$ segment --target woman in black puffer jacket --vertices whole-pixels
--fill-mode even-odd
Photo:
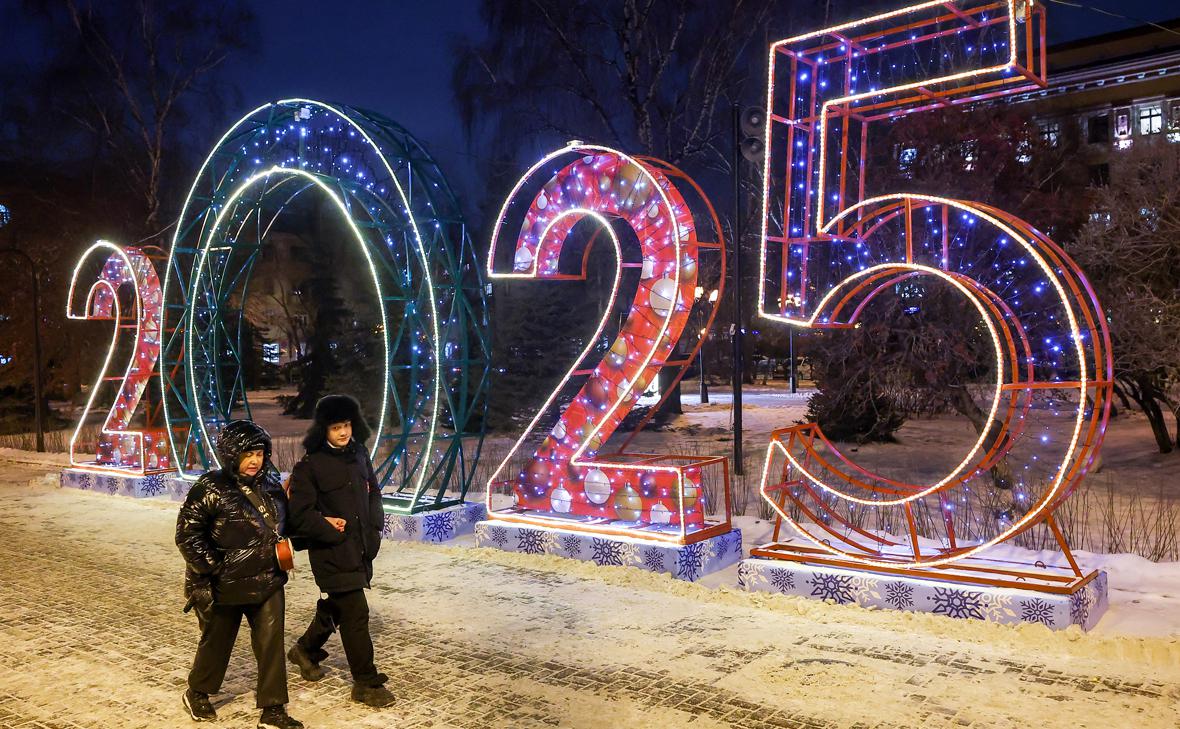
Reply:
[[[283,655],[285,602],[283,587],[288,577],[278,564],[275,547],[286,528],[287,499],[271,461],[271,441],[265,430],[248,420],[235,420],[224,426],[216,441],[222,468],[207,472],[194,484],[179,512],[175,540],[186,562],[185,591],[189,607],[195,607],[202,632],[183,703],[195,721],[205,721],[217,718],[208,695],[219,692],[243,615],[248,619],[254,651],[258,663],[257,704],[263,710],[258,728],[300,729],[303,725],[286,714],[288,698],[286,670]]]

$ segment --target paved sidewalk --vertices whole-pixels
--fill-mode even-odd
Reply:
[[[316,685],[291,676],[291,713],[313,729],[332,727],[896,727],[1180,727],[1180,649],[1175,641],[1102,638],[1029,626],[1018,629],[919,615],[873,612],[806,601],[712,590],[634,571],[542,557],[386,542],[377,564],[376,588],[370,594],[379,667],[392,676],[390,687],[402,700],[390,709],[375,712],[349,702],[347,672],[337,638],[330,642],[329,677]],[[0,463],[0,727],[185,727],[191,725],[179,702],[197,638],[195,618],[181,614],[182,563],[172,541],[176,504],[90,494],[32,482],[45,469]],[[253,663],[244,626],[222,694],[216,697],[220,727],[253,727]],[[288,643],[311,617],[316,595],[304,557],[288,589]]]

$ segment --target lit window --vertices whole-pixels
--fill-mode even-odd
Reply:
[[[1129,109],[1119,109],[1116,114],[1115,135],[1119,138],[1129,138],[1131,135],[1131,118]]]
[[[1045,144],[1052,148],[1056,148],[1060,144],[1061,126],[1060,121],[1047,121],[1040,124],[1040,135]]]
[[[1160,133],[1163,129],[1163,115],[1162,108],[1157,105],[1140,108],[1138,117],[1139,121],[1139,135],[1151,135]]]

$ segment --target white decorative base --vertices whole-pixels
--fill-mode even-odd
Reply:
[[[127,496],[137,498],[166,498],[172,496],[179,487],[176,482],[185,483],[172,471],[142,475],[111,473],[72,467],[62,470],[59,480],[61,486],[83,490],[89,490],[107,494]]]
[[[666,573],[683,580],[694,581],[706,574],[722,569],[739,561],[742,555],[741,530],[735,529],[692,544],[682,545],[645,541],[630,538],[523,525],[496,520],[478,522],[475,528],[476,546],[528,554],[547,554],[593,562],[600,566],[630,566],[658,573]]]
[[[473,531],[475,524],[486,517],[486,507],[481,503],[468,502],[438,510],[406,515],[391,512],[387,506],[382,534],[383,539],[407,541],[443,542]]]
[[[1040,623],[1052,629],[1063,629],[1074,624],[1087,631],[1096,624],[1108,607],[1107,574],[1102,571],[1070,595],[1015,588],[965,584],[901,575],[878,573],[774,559],[752,558],[741,561],[738,573],[738,585],[743,590],[783,594],[876,608],[938,614],[956,618],[973,618],[1008,624]]]

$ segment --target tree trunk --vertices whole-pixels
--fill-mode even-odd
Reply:
[[[683,413],[680,382],[677,382],[662,405],[659,415],[677,415]],[[661,393],[667,392],[680,367],[662,367],[658,374],[659,385]]]
[[[1163,412],[1149,387],[1141,387],[1136,398],[1137,402],[1149,421],[1160,453],[1170,453],[1173,449],[1171,438],[1169,434]]]

